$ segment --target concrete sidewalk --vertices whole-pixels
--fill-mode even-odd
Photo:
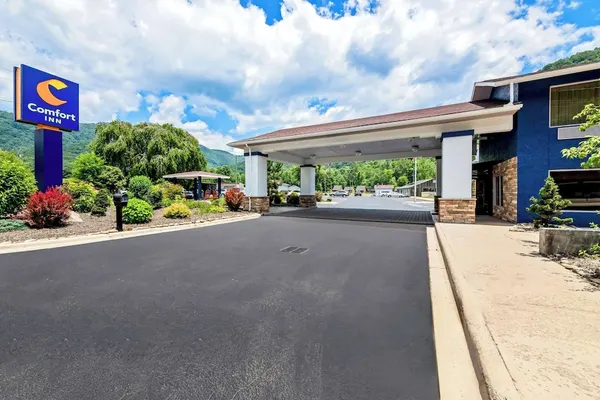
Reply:
[[[599,399],[600,393],[600,289],[556,263],[537,255],[538,234],[531,232],[510,232],[511,225],[499,223],[474,225],[435,224],[443,251],[474,362],[478,371],[483,394],[492,399]]]

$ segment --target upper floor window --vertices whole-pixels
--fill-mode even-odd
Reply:
[[[550,126],[555,127],[580,124],[586,121],[583,119],[574,120],[573,117],[581,112],[585,106],[592,103],[600,106],[600,80],[595,81],[550,87]]]

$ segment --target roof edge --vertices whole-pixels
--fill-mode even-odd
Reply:
[[[354,133],[376,128],[384,129],[398,127],[431,123],[439,123],[445,120],[451,121],[457,119],[468,117],[474,117],[497,114],[515,113],[522,108],[522,104],[505,104],[507,105],[490,108],[486,108],[479,110],[459,112],[428,117],[393,122],[365,125],[349,128],[345,128],[297,135],[285,137],[279,137],[263,139],[259,139],[251,138],[228,143],[228,146],[241,149],[257,145],[310,138],[317,138],[322,136],[326,136],[349,133]]]

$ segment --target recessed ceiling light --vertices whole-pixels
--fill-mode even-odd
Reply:
[[[412,147],[412,151],[414,152],[418,152],[419,150],[419,145],[413,145]]]
[[[357,150],[355,154],[357,155],[355,156],[361,156],[362,154],[361,150]]]

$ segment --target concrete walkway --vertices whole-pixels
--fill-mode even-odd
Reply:
[[[492,399],[599,399],[600,389],[600,290],[596,287],[556,263],[539,256],[537,252],[538,234],[531,232],[512,232],[510,225],[497,222],[473,225],[435,224],[455,292],[473,357],[482,382],[482,391]]]

